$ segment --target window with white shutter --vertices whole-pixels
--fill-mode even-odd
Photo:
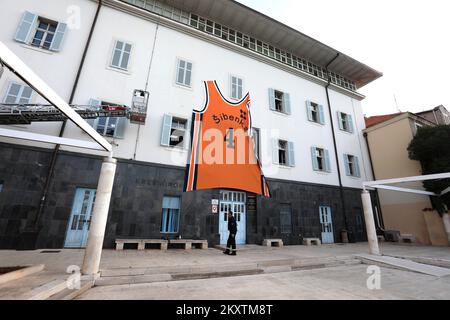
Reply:
[[[15,40],[39,48],[52,51],[60,51],[62,46],[63,40],[67,31],[67,24],[55,21],[39,16],[27,11],[25,11],[22,17],[15,35]]]
[[[313,166],[313,170],[316,171],[327,172],[331,172],[331,166],[329,154],[329,151],[325,149],[316,147],[311,147],[311,155]]]
[[[29,86],[13,82],[9,84],[9,86],[6,94],[4,99],[4,103],[7,104],[29,104],[31,101],[33,94],[33,90]]]
[[[161,145],[169,147],[179,147],[183,148],[188,147],[189,121],[186,119],[175,117],[169,114],[165,114],[163,118],[163,123],[161,135]]]
[[[338,111],[337,114],[339,125],[340,130],[352,133],[354,132],[353,125],[353,120],[351,115],[341,112]]]
[[[344,158],[346,175],[348,176],[357,177],[361,177],[360,169],[359,164],[359,159],[357,156],[346,154],[344,154]]]
[[[240,78],[235,76],[231,76],[231,98],[235,100],[239,100],[242,99],[243,95],[243,80]]]
[[[269,106],[271,110],[282,113],[287,114],[291,114],[291,109],[290,94],[277,90],[270,88],[269,91]]]
[[[122,41],[117,40],[115,43],[111,63],[111,67],[128,71],[130,62],[132,49],[132,44]]]
[[[193,65],[192,63],[178,58],[177,63],[177,69],[176,82],[177,84],[182,86],[191,87],[191,82]]]

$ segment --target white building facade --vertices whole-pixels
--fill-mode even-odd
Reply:
[[[265,238],[281,238],[288,244],[300,244],[303,237],[319,237],[325,242],[340,242],[340,230],[349,230],[355,241],[365,240],[363,214],[359,196],[363,181],[372,180],[370,163],[362,132],[365,126],[361,103],[364,97],[356,90],[381,76],[378,72],[351,58],[234,1],[184,1],[181,7],[174,7],[164,2],[147,0],[115,0],[97,1],[85,0],[41,1],[20,0],[2,5],[0,39],[70,104],[84,106],[131,106],[134,89],[149,92],[145,124],[132,123],[128,118],[101,118],[87,120],[113,144],[113,155],[119,161],[104,247],[113,247],[115,238],[133,237],[148,238],[175,237],[208,239],[211,245],[223,242],[224,210],[230,206],[238,213],[239,243],[259,243]],[[84,247],[102,154],[63,147],[54,153],[55,146],[0,138],[2,154],[0,168],[0,247],[11,248],[20,246],[22,231],[30,229],[36,230],[36,247]],[[193,109],[200,109],[204,105],[205,93],[203,81],[216,80],[224,96],[231,101],[250,93],[253,130],[259,156],[273,196],[269,200],[233,190],[212,190],[183,194],[184,169],[189,149],[189,131]],[[0,98],[3,105],[25,105],[46,103],[11,72],[5,71],[0,79]],[[88,136],[70,122],[62,129],[62,122],[33,122],[27,125],[7,125],[8,128],[89,140]],[[212,213],[211,202],[214,198],[220,201],[218,213]]]

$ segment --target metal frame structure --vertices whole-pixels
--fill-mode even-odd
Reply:
[[[369,245],[370,253],[376,255],[380,255],[380,252],[376,232],[373,212],[370,194],[367,190],[371,189],[382,189],[402,192],[433,196],[442,196],[450,192],[450,186],[438,194],[432,192],[421,190],[391,186],[392,184],[423,181],[442,179],[450,179],[450,172],[446,173],[407,177],[364,182],[363,185],[362,200],[366,225],[366,228]]]
[[[58,137],[32,133],[27,133],[24,137],[23,131],[4,129],[0,130],[0,136],[5,136],[11,138],[17,138],[22,139],[26,136],[27,140],[39,141],[41,142],[58,144],[83,148],[94,149],[103,151],[112,152],[112,145],[107,141],[95,130],[72,108],[52,89],[37,75],[2,42],[0,40],[0,64],[6,67],[27,84],[47,101],[56,108],[66,117],[92,138],[96,143],[95,149],[93,142],[81,140],[77,140]]]

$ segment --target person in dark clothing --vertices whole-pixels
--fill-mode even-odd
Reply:
[[[228,213],[228,224],[229,236],[226,249],[223,253],[226,254],[232,255],[236,255],[237,250],[236,247],[236,239],[235,239],[237,232],[237,224],[235,219],[231,210]]]

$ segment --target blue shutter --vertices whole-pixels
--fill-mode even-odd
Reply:
[[[294,143],[292,142],[288,142],[288,165],[292,167],[295,167],[295,158]]]
[[[90,99],[89,102],[89,106],[94,107],[97,109],[101,106],[101,101],[97,99]],[[96,119],[86,119],[86,123],[87,121],[89,125],[90,125],[95,129],[97,128],[98,120],[98,118],[94,118]]]
[[[319,105],[318,107],[319,111],[319,121],[323,126],[325,123],[325,118],[323,105]]]
[[[324,149],[325,166],[325,171],[327,172],[331,172],[331,165],[330,161],[329,152],[328,150]]]
[[[348,155],[346,154],[343,155],[344,157],[345,171],[347,176],[351,176],[349,165],[348,159]]]
[[[269,104],[270,110],[272,110],[276,111],[275,104],[275,90],[271,88],[268,90],[269,94]]]
[[[347,116],[348,122],[349,131],[348,132],[352,133],[354,132],[353,121],[352,117],[349,113]]]
[[[343,125],[341,118],[341,112],[337,111],[337,116],[339,127],[340,130],[344,130]]]
[[[26,43],[29,41],[30,35],[31,32],[36,24],[36,23],[38,16],[30,12],[26,11],[24,12],[17,30],[14,39],[19,42]]]
[[[277,139],[272,139],[272,157],[273,163],[278,165],[279,163],[279,140]]]
[[[314,171],[319,171],[319,168],[316,155],[316,147],[311,147],[311,156],[313,168]]]
[[[50,50],[55,51],[60,51],[61,49],[62,44],[67,28],[67,24],[63,23],[58,23],[53,40],[51,45]]]
[[[120,117],[118,119],[114,133],[114,138],[124,139],[125,130],[126,126],[127,126],[128,120],[126,117]]]
[[[354,156],[354,160],[355,176],[357,177],[361,177],[360,169],[359,164],[359,158],[356,156]]]
[[[284,93],[283,96],[283,105],[284,113],[288,114],[289,116],[291,113],[291,109],[290,94],[288,93]]]
[[[170,144],[170,139],[172,124],[172,116],[168,114],[165,114],[163,118],[163,123],[161,137],[161,145],[165,146],[169,146]]]
[[[306,101],[306,108],[307,114],[307,118],[309,121],[313,121],[312,117],[311,102],[312,101]]]

